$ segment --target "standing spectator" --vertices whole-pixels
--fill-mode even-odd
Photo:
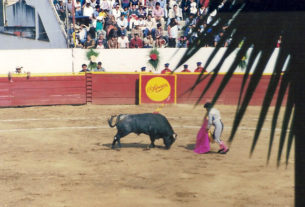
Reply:
[[[184,68],[181,72],[192,72],[188,69],[188,65],[186,64],[185,63]]]
[[[129,41],[125,34],[122,34],[118,39],[118,45],[120,49],[130,48],[129,47]]]
[[[65,13],[66,7],[63,1],[64,0],[59,0],[57,4],[55,6],[58,14],[61,20],[61,21],[65,21],[66,15]]]
[[[67,8],[69,13],[72,14],[72,8],[73,10],[72,4],[72,0],[68,0],[66,4]]]
[[[169,41],[168,46],[173,48],[176,47],[176,40],[178,36],[178,28],[176,19],[172,18],[168,27]]]
[[[89,72],[91,70],[88,69],[86,64],[82,64],[82,70],[81,68],[80,72]]]
[[[161,74],[171,73],[172,72],[169,68],[169,63],[167,63],[164,65],[165,67],[161,72]]]
[[[141,72],[145,72],[146,71],[146,67],[141,67]]]
[[[105,68],[102,67],[102,62],[98,62],[97,67],[98,68],[94,69],[94,72],[106,72]]]
[[[74,7],[75,7],[75,15],[76,17],[81,16],[82,16],[82,6],[80,0],[76,0]]]
[[[116,37],[114,36],[112,36],[108,41],[108,45],[109,49],[118,49],[118,41]]]
[[[197,14],[197,4],[194,0],[190,0],[190,13],[196,16]]]
[[[143,48],[143,42],[137,33],[136,34],[135,32],[134,37],[135,38],[131,39],[130,44],[130,48]]]
[[[197,62],[197,68],[193,71],[196,72],[201,72],[199,73],[203,72],[202,73],[207,71],[201,66],[202,63],[201,62]]]

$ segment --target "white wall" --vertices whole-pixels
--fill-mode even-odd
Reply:
[[[87,59],[86,54],[89,50],[79,49],[32,49],[30,50],[0,50],[0,74],[6,74],[10,71],[14,71],[16,66],[19,65],[23,66],[25,71],[29,71],[33,73],[55,73],[78,72],[81,68],[82,63],[90,63]],[[94,50],[100,53],[96,61],[101,61],[107,72],[129,72],[140,71],[141,67],[146,66],[148,70],[153,70],[148,63],[150,49],[101,49]],[[172,69],[176,66],[186,49],[165,48],[163,49],[159,49],[161,59],[158,71],[155,73],[158,73],[162,70],[165,63],[170,63],[170,68]],[[194,70],[198,61],[205,63],[214,48],[201,48],[187,63],[192,72]],[[210,65],[206,70],[210,71],[215,67],[225,51],[223,47],[218,53]],[[267,73],[271,73],[279,50],[276,50],[269,62],[264,72]],[[226,72],[233,60],[236,52],[227,58],[220,72]],[[239,68],[236,72],[243,72]],[[182,67],[179,67],[178,72],[182,70]]]

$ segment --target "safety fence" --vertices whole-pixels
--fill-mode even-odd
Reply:
[[[197,80],[199,74],[191,73],[181,73],[165,75],[144,73],[85,73],[81,74],[65,74],[33,75],[29,76],[23,75],[14,75],[10,78],[6,77],[0,77],[0,106],[4,107],[17,106],[52,105],[69,104],[84,104],[88,103],[97,104],[124,104],[163,103],[195,104],[200,97],[211,76],[209,75],[200,81],[196,87],[193,87]],[[238,103],[243,76],[240,74],[234,74],[227,86],[224,89],[216,104],[235,105]],[[250,105],[262,105],[271,75],[264,75],[254,93],[253,97],[250,102]],[[198,103],[202,103],[212,100],[225,74],[219,74],[207,92]],[[274,106],[277,94],[273,98],[272,104]],[[172,82],[168,77],[174,77]],[[249,82],[250,76],[247,83]]]

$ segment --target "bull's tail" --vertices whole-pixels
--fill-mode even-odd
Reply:
[[[112,124],[114,118],[118,116],[117,115],[113,115],[109,118],[111,119],[108,119],[108,123],[111,128],[115,127],[117,125],[118,119],[117,117],[115,124]]]

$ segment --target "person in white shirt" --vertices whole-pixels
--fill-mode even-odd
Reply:
[[[172,18],[168,27],[168,29],[169,41],[168,46],[173,48],[176,47],[176,40],[178,36],[178,31],[177,20],[173,18]]]
[[[129,47],[129,41],[127,37],[126,38],[125,34],[122,34],[118,39],[118,44],[120,49],[130,48]]]
[[[121,14],[120,5],[115,5],[117,6],[113,9],[112,10],[112,14],[115,18],[116,21],[120,18]]]
[[[94,10],[90,5],[90,3],[86,3],[85,5],[84,3],[83,10],[83,16],[89,16],[87,17],[91,18],[94,12]]]
[[[190,7],[190,13],[196,15],[197,15],[197,3],[193,0],[191,0]]]
[[[178,24],[179,24],[179,23],[182,19],[182,9],[177,6],[179,5],[175,4],[172,9],[169,10],[167,25],[170,23],[170,19],[175,18],[177,20]]]

